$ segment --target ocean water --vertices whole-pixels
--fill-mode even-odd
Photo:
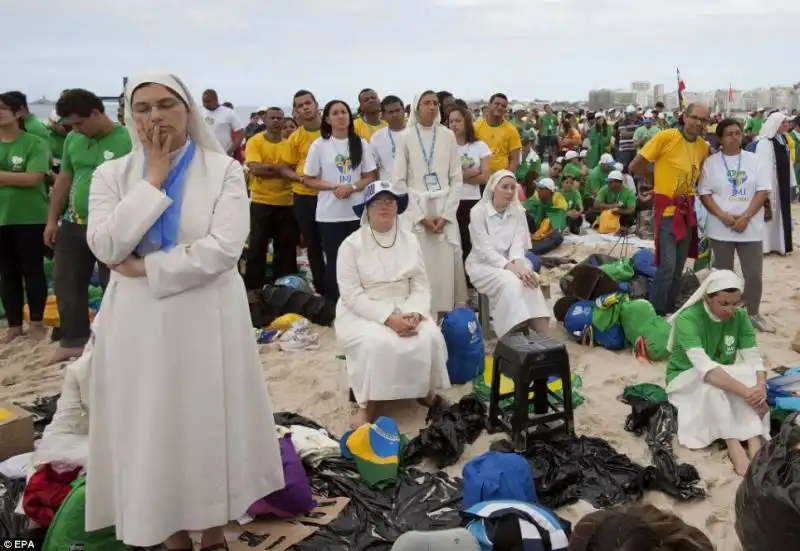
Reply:
[[[44,121],[55,111],[55,105],[34,104],[29,106],[31,112]],[[247,106],[235,106],[235,110],[244,125],[248,123],[250,114],[259,107]],[[117,102],[112,102],[110,103],[104,103],[106,113],[114,120],[116,120],[118,108]]]

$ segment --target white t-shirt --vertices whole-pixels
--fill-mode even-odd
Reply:
[[[203,116],[206,123],[210,126],[212,131],[225,151],[228,151],[232,144],[232,139],[231,134],[236,131],[242,130],[243,126],[237,114],[230,108],[220,105],[213,112],[203,107]]]
[[[379,178],[382,180],[391,180],[394,168],[394,163],[396,144],[402,130],[398,131],[392,131],[387,127],[383,127],[374,133],[369,143],[372,150],[374,159],[379,172]]]
[[[740,156],[725,156],[723,161],[723,154],[719,152],[711,156],[705,161],[698,187],[698,196],[710,195],[722,211],[735,215],[744,213],[757,191],[771,191],[771,182],[762,182],[758,180],[760,160],[756,154],[742,150],[741,155],[741,165],[739,169],[740,186],[737,181],[736,174]],[[750,220],[746,231],[738,233],[728,228],[716,217],[709,213],[706,224],[705,235],[712,239],[722,241],[741,242],[762,241],[764,237],[763,209]]]
[[[365,140],[361,139],[363,153],[361,165],[353,167],[351,163],[348,140],[331,137],[330,139],[318,138],[310,146],[304,169],[304,174],[332,183],[344,186],[351,186],[361,179],[363,173],[377,170],[373,154],[369,144]],[[341,222],[359,220],[353,210],[353,206],[363,203],[362,192],[353,192],[347,199],[339,199],[335,196],[333,191],[324,190],[319,192],[317,201],[316,218],[317,222]]]
[[[477,141],[458,146],[462,170],[473,168],[480,168],[481,160],[492,155],[491,150],[485,142],[479,140]],[[480,186],[471,184],[464,182],[461,189],[461,195],[460,200],[477,200],[481,199],[481,195]]]

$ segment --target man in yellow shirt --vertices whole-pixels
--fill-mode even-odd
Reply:
[[[310,146],[320,135],[321,120],[317,101],[311,91],[301,90],[294,95],[293,108],[300,125],[285,141],[282,174],[284,178],[292,182],[293,200],[293,210],[296,223],[302,234],[307,251],[314,287],[317,293],[324,294],[325,264],[319,228],[316,221],[317,191],[305,185],[304,167]]]
[[[291,182],[283,177],[282,166],[284,155],[285,141],[282,137],[284,114],[279,107],[269,107],[261,117],[266,129],[247,140],[245,152],[245,163],[250,173],[250,190],[251,194],[249,246],[246,255],[246,270],[244,279],[247,290],[261,289],[265,282],[265,267],[270,239],[273,244],[273,280],[297,272],[296,251],[299,239],[297,227],[292,209],[293,201]]]
[[[368,142],[370,142],[374,133],[388,125],[385,121],[381,119],[381,105],[379,95],[373,90],[368,88],[361,91],[358,96],[359,102],[359,111],[360,115],[354,122],[355,133]]]
[[[479,120],[473,125],[477,139],[487,143],[492,153],[489,163],[490,174],[505,169],[515,173],[520,163],[520,151],[522,147],[520,136],[515,126],[506,119],[508,112],[508,99],[503,93],[496,93],[491,97],[489,107],[484,118]]]
[[[709,146],[702,138],[710,117],[708,106],[700,103],[691,103],[684,112],[684,125],[682,129],[670,129],[659,132],[643,147],[630,166],[630,171],[646,175],[648,163],[654,163],[654,222],[657,268],[650,297],[655,310],[661,316],[675,311],[683,270],[687,257],[696,258],[698,237],[694,201],[697,183],[701,173],[702,166],[709,153]]]

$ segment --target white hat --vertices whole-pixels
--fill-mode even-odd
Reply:
[[[563,164],[564,160],[564,157],[562,156],[560,156],[556,158],[556,163],[561,164]]]
[[[658,119],[662,120],[666,119],[665,113],[661,112],[658,114]]]
[[[513,104],[511,109],[513,114],[514,113],[520,111],[527,111],[527,110],[522,104],[518,103],[515,104]]]
[[[632,105],[628,105],[625,110],[625,113],[628,114],[632,114],[637,113],[637,111],[636,107]]]
[[[569,161],[575,159],[579,157],[579,155],[576,151],[572,150],[568,151],[567,151],[564,157],[564,161]]]
[[[617,171],[622,172],[624,167],[622,163],[617,162],[617,163],[614,164],[614,170]]]
[[[396,199],[398,208],[397,209],[398,214],[402,214],[408,206],[409,199],[407,194],[400,191],[398,187],[393,184],[390,180],[376,180],[367,185],[363,192],[363,202],[352,207],[355,214],[361,218],[365,209],[379,194],[386,193],[392,196]]]
[[[611,165],[615,164],[615,161],[613,157],[610,153],[603,153],[599,159],[599,163],[605,165]]]
[[[588,155],[588,150],[586,149],[582,149],[580,153],[580,158],[586,158]]]
[[[264,106],[261,107],[260,106],[256,112],[258,113],[262,112],[266,112],[268,109],[268,107]]]
[[[548,189],[555,192],[555,184],[553,180],[549,178],[543,178],[536,182],[536,187],[541,188]]]
[[[624,179],[622,172],[618,170],[614,170],[609,173],[606,179],[609,181],[614,180],[619,181],[623,181]]]

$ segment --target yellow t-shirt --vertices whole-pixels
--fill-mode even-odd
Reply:
[[[316,139],[320,137],[320,130],[310,131],[303,126],[299,126],[284,142],[284,163],[295,168],[298,175],[303,175],[305,162],[311,145]],[[315,190],[298,182],[292,182],[292,190],[294,194],[308,196],[315,196],[319,193]]]
[[[293,204],[293,199],[291,182],[281,178],[273,179],[257,177],[251,173],[249,181],[249,186],[251,193],[251,202],[261,204],[279,206],[289,206]],[[245,151],[245,164],[252,163],[260,163],[273,165],[283,163],[286,140],[276,143],[267,140],[263,133],[258,133],[247,141]]]
[[[363,119],[359,118],[354,121],[354,127],[356,134],[369,143],[373,134],[382,128],[388,126],[388,123],[382,120],[379,125],[371,125],[366,123]]]
[[[674,197],[681,195],[694,196],[703,163],[709,154],[709,144],[700,137],[694,142],[687,142],[679,129],[669,129],[658,132],[641,150],[639,154],[648,161],[655,163],[654,174],[654,193]],[[672,216],[676,209],[672,205],[664,210],[663,216]]]
[[[486,143],[491,150],[492,154],[489,163],[490,174],[509,167],[509,155],[512,151],[521,149],[522,145],[519,133],[515,126],[506,120],[498,126],[491,126],[485,119],[481,119],[474,124],[475,132],[477,139]]]

